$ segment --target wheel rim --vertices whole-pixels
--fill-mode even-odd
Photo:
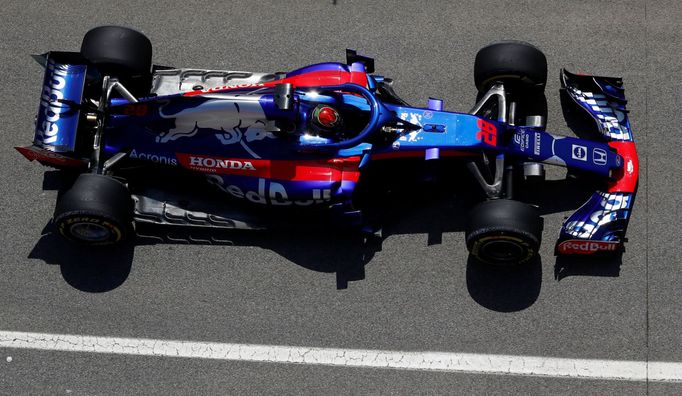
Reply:
[[[73,224],[70,228],[70,233],[78,239],[83,240],[89,242],[100,242],[108,239],[111,235],[111,231],[107,228],[99,224],[83,222]]]
[[[480,249],[482,256],[488,257],[490,259],[497,262],[510,263],[519,261],[523,257],[525,256],[525,248],[514,241],[503,239],[486,242]]]

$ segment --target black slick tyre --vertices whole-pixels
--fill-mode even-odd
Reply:
[[[81,46],[81,55],[96,67],[100,74],[119,78],[128,89],[138,94],[148,91],[151,80],[152,52],[152,45],[150,40],[143,34],[133,29],[119,26],[99,26],[88,31],[83,38]]]
[[[512,266],[527,263],[537,256],[541,241],[543,222],[536,208],[521,202],[505,199],[499,199],[479,203],[470,213],[465,234],[467,248],[472,256],[484,263],[493,265]]]
[[[81,174],[74,184],[59,200],[56,207],[54,217],[54,223],[59,233],[68,240],[87,245],[112,245],[122,242],[133,233],[133,202],[126,186],[118,180],[108,176],[93,174]]]
[[[511,87],[539,92],[543,92],[547,79],[547,63],[545,55],[536,47],[526,42],[509,40],[496,42],[482,48],[476,55],[474,67],[474,78],[477,89],[481,92],[486,92],[495,82],[502,82]]]

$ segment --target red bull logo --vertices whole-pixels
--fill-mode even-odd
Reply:
[[[603,252],[608,252],[615,253],[618,249],[620,242],[602,241],[580,240],[568,240],[560,243],[558,249],[559,254],[593,254]]]
[[[75,145],[75,137],[78,125],[79,111],[69,105],[66,101],[80,103],[85,76],[86,65],[59,64],[50,58],[46,66],[45,76],[36,123],[35,138],[35,144],[41,147],[46,147],[54,151],[72,151]]]

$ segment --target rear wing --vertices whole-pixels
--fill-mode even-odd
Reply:
[[[638,158],[628,115],[622,80],[618,78],[577,75],[562,69],[561,76],[562,88],[569,98],[571,103],[584,111],[595,123],[597,135],[595,139],[605,142],[622,158],[622,165],[610,178],[608,185],[592,194],[589,200],[564,221],[555,248],[555,254],[560,255],[584,254],[589,255],[608,254],[620,254],[624,248],[625,237],[635,198],[638,181]],[[592,157],[593,162],[601,159]]]
[[[32,56],[45,70],[36,119],[33,144],[25,147],[14,147],[26,158],[31,161],[36,160],[43,164],[59,168],[70,167],[84,167],[87,163],[82,159],[74,158],[77,144],[77,134],[83,117],[80,110],[88,70],[87,63],[79,53],[69,52],[53,52]]]
[[[87,69],[86,63],[71,53],[59,52],[51,52],[35,59],[44,59],[45,70],[42,89],[36,122],[34,145],[49,151],[58,152],[74,152],[76,143],[76,135],[78,128],[80,113],[78,106],[72,106],[81,104],[86,77]]]

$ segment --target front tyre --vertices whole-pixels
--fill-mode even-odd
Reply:
[[[493,43],[481,49],[476,55],[474,67],[474,78],[477,89],[481,92],[485,92],[497,82],[501,82],[510,87],[515,88],[520,91],[543,92],[547,79],[547,59],[540,49],[526,42],[508,40]]]
[[[520,265],[528,262],[537,256],[540,245],[543,225],[542,219],[535,208],[522,202],[504,199],[482,202],[471,211],[467,225],[465,235],[467,247],[471,255],[483,263],[504,266]]]
[[[55,209],[54,222],[60,235],[72,241],[87,245],[112,245],[123,241],[133,233],[133,203],[130,193],[124,184],[112,177],[94,174],[82,174],[68,191],[60,198]]]

